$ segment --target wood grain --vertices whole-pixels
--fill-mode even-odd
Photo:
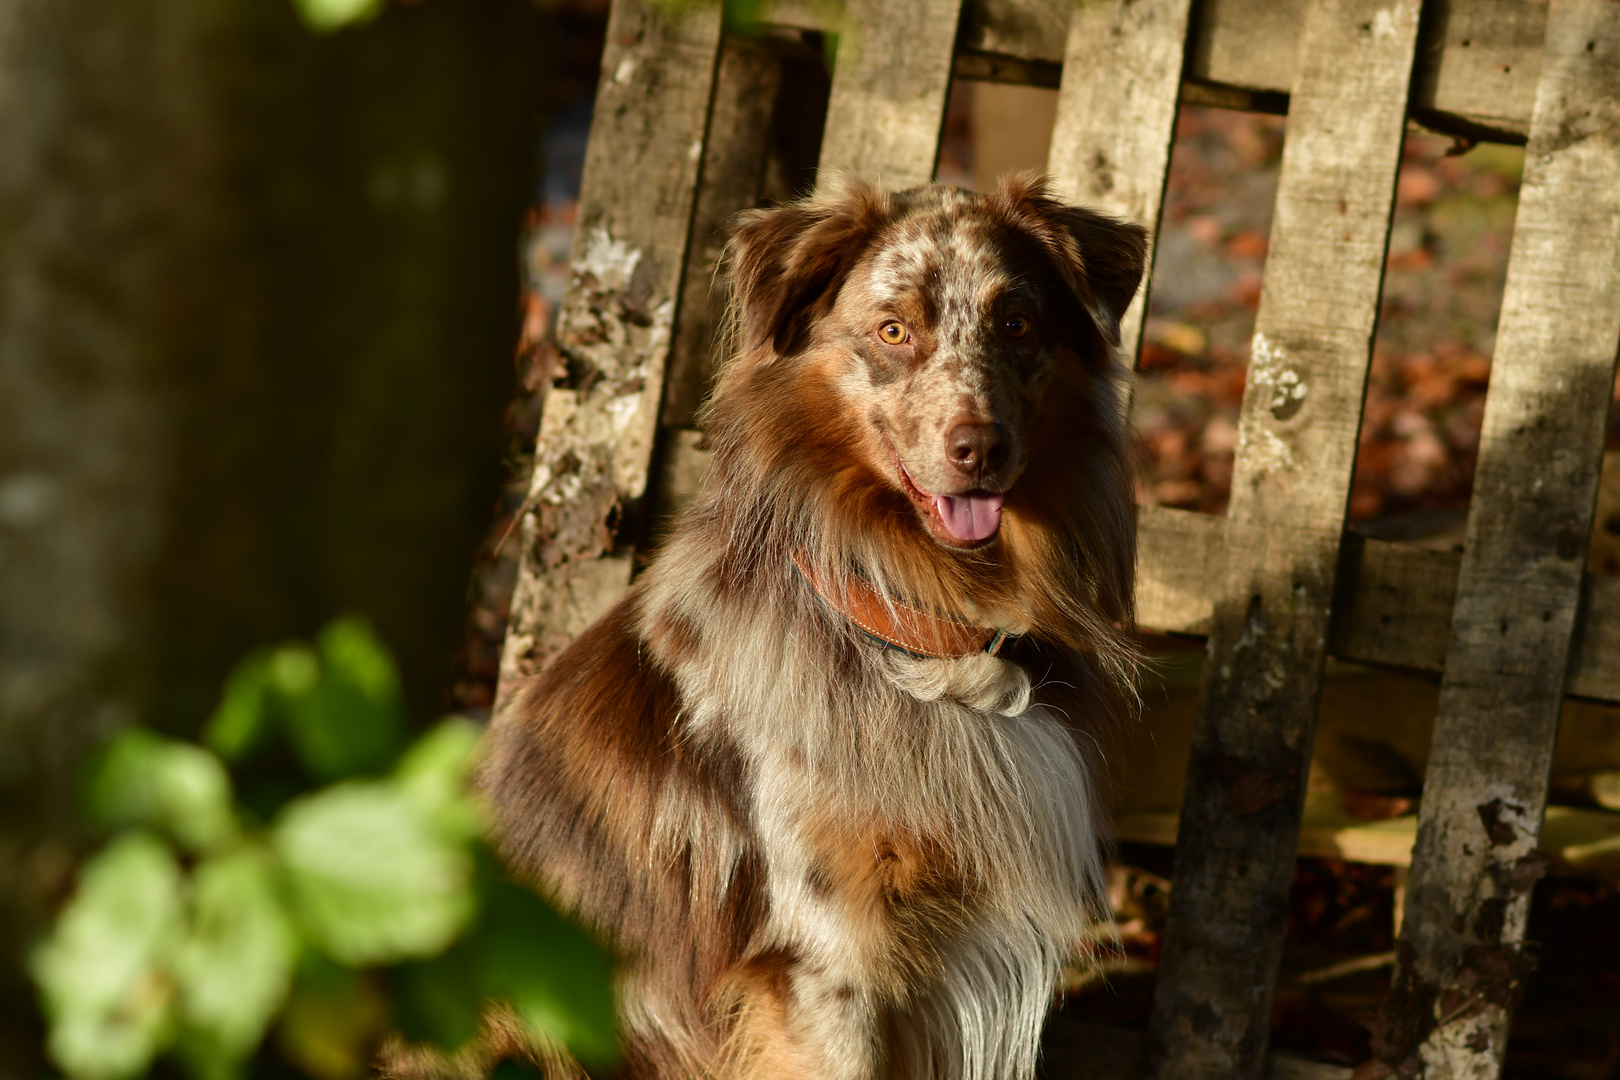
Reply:
[[[1063,74],[1047,167],[1063,198],[1145,226],[1156,236],[1166,181],[1182,73],[1190,0],[1111,0],[1074,6],[1067,33]],[[1137,293],[1121,321],[1121,352],[1133,369],[1137,361],[1155,250],[1150,239],[1145,272]]]
[[[508,700],[519,682],[542,667],[616,598],[630,580],[630,543],[638,532],[706,132],[721,36],[719,0],[693,0],[677,14],[654,0],[613,0],[571,256],[571,279],[560,310],[557,335],[567,374],[547,395],[527,509],[523,516],[519,573],[503,652],[497,710]]]
[[[1395,1068],[1410,1062],[1433,1080],[1495,1077],[1501,1069],[1513,1001],[1529,961],[1523,949],[1531,892],[1545,865],[1536,852],[1581,591],[1620,337],[1620,74],[1620,7],[1609,0],[1556,0],[1552,5],[1481,435],[1479,459],[1416,845],[1396,977],[1385,1012],[1380,1058]]]
[[[718,274],[730,222],[737,213],[757,206],[772,132],[770,122],[781,78],[781,58],[764,43],[729,36],[723,41],[702,165],[702,179],[696,197],[671,354],[667,365],[661,423],[671,427],[690,427],[706,393],[713,370],[712,349],[728,295]]]
[[[1370,663],[1437,672],[1443,667],[1450,626],[1460,556],[1454,552],[1429,550],[1409,545],[1351,535],[1345,540],[1329,645],[1332,656]]]
[[[1144,628],[1170,633],[1207,636],[1210,629],[1218,574],[1223,564],[1225,521],[1223,517],[1154,506],[1137,507],[1138,550],[1137,555],[1137,603],[1139,624]]]
[[[820,175],[841,169],[893,190],[930,182],[933,178],[950,79],[962,0],[914,0],[906,5],[906,18],[897,18],[884,0],[849,0],[845,5],[820,160]]]
[[[1259,1077],[1264,1069],[1274,992],[1339,561],[1339,552],[1376,315],[1420,9],[1419,0],[1323,0],[1312,6],[1303,31],[1265,277],[1249,367],[1222,562],[1178,842],[1175,883],[1150,1027],[1149,1077],[1165,1080],[1205,1077]]]
[[[1583,582],[1581,605],[1575,631],[1566,692],[1573,696],[1620,703],[1620,578],[1587,574]]]
[[[1339,805],[1307,805],[1299,842],[1299,855],[1399,867],[1411,865],[1418,827],[1416,814],[1370,822],[1354,821]],[[1563,806],[1547,806],[1538,849],[1561,874],[1614,880],[1620,876],[1620,815],[1607,810]],[[1119,842],[1174,846],[1178,824],[1174,812],[1136,811],[1120,814],[1115,821],[1115,836]]]
[[[1308,4],[1298,0],[1203,0],[1197,13],[1189,59],[1190,71],[1210,81],[1252,90],[1287,90],[1292,87],[1299,60],[1299,43]]]
[[[1523,0],[1472,0],[1434,5],[1424,25],[1411,104],[1413,116],[1433,126],[1467,135],[1470,123],[1478,128],[1472,133],[1488,140],[1506,132],[1522,139],[1528,131],[1542,63],[1542,44],[1545,36],[1547,4]]]

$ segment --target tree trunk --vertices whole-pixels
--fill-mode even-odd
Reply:
[[[374,24],[318,39],[297,24],[287,0],[0,0],[0,946],[9,962],[64,889],[77,844],[71,780],[87,748],[130,721],[192,733],[211,711],[224,670],[248,646],[310,632],[340,610],[369,615],[396,653],[418,717],[438,712],[462,626],[467,568],[496,490],[500,412],[511,390],[518,224],[533,180],[546,41],[541,15],[522,0],[441,0],[388,8]],[[18,964],[0,961],[0,1074],[38,1074],[38,1028]]]

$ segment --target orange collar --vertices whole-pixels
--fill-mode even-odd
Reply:
[[[791,555],[793,566],[819,598],[852,622],[868,636],[889,647],[919,658],[958,659],[980,652],[995,655],[1010,636],[1004,631],[974,626],[956,619],[937,616],[898,602],[890,602],[859,577],[851,577],[843,590],[835,588],[813,570],[802,553],[796,552]]]

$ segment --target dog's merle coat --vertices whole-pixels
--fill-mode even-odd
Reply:
[[[800,203],[744,215],[730,246],[735,330],[703,423],[714,458],[705,492],[631,591],[551,665],[494,727],[482,781],[495,809],[503,855],[620,948],[627,1074],[634,1077],[1021,1078],[1033,1075],[1039,1034],[1061,968],[1101,914],[1095,741],[1131,707],[1134,530],[1120,372],[1111,347],[1143,269],[1144,231],[1058,202],[1027,177],[985,196],[936,185],[887,195],[852,180]],[[813,593],[792,565],[796,553],[825,580],[860,580],[905,603],[1018,635],[1000,654],[929,660],[878,645]]]

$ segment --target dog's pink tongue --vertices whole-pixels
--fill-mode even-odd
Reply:
[[[998,530],[1003,498],[998,494],[967,494],[958,496],[934,495],[934,503],[947,530],[958,540],[979,541],[991,536]]]

